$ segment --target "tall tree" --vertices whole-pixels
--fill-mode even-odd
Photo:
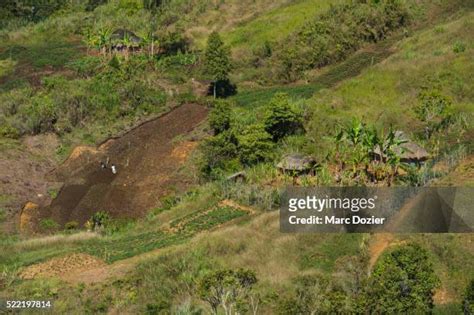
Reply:
[[[230,55],[229,49],[225,47],[223,42],[220,36],[217,32],[212,32],[209,37],[207,42],[207,46],[205,54],[205,73],[211,77],[213,81],[213,92],[214,98],[216,98],[217,90],[217,86],[220,82],[228,80],[228,76],[232,68],[229,55]]]
[[[288,95],[284,93],[276,93],[265,109],[264,122],[265,130],[272,135],[273,139],[275,142],[287,136],[295,133],[299,130],[302,130],[302,119],[301,114],[294,111],[290,104]]]

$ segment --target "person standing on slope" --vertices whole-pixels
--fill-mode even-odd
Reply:
[[[113,174],[117,174],[117,169],[115,165],[116,164],[112,164],[111,166],[111,170]]]

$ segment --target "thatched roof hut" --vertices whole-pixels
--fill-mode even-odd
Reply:
[[[226,178],[227,181],[240,182],[245,181],[247,177],[246,173],[245,171],[242,171],[232,174]]]
[[[312,171],[316,163],[316,162],[312,157],[299,154],[289,154],[282,159],[277,165],[277,167],[280,171],[285,172],[308,173]]]
[[[111,42],[113,43],[112,48],[119,50],[125,48],[123,41],[124,41],[127,37],[131,45],[127,48],[135,48],[139,47],[142,41],[142,38],[138,36],[133,32],[129,30],[123,29],[116,29],[112,34],[110,38],[111,38]]]
[[[405,141],[398,146],[393,148],[394,153],[398,155],[401,162],[408,163],[415,163],[422,162],[429,159],[430,155],[424,148],[417,144],[413,142],[407,137],[403,131],[395,131],[395,139]],[[376,147],[373,152],[377,159],[384,159],[385,157],[381,152],[380,148]]]

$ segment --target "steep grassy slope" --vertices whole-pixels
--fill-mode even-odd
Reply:
[[[355,115],[386,125],[395,123],[407,128],[413,125],[413,116],[411,110],[417,102],[417,95],[423,87],[439,87],[454,100],[456,110],[463,110],[472,111],[474,96],[471,87],[474,83],[472,75],[474,65],[471,61],[474,54],[473,48],[474,32],[473,13],[467,13],[462,17],[451,22],[415,34],[411,37],[399,43],[393,48],[398,52],[386,60],[381,64],[367,70],[362,75],[343,83],[335,89],[322,91],[316,94],[310,102],[316,110],[316,115],[322,117],[327,121],[333,122],[341,117],[349,117]]]
[[[311,151],[316,153],[327,144],[320,140],[322,135],[326,135],[338,125],[356,117],[380,127],[392,126],[399,129],[406,130],[415,135],[422,133],[422,125],[416,117],[413,109],[420,102],[418,95],[425,89],[438,89],[453,100],[453,111],[460,114],[466,121],[468,128],[461,138],[456,135],[442,134],[441,144],[426,143],[429,149],[442,150],[456,143],[462,143],[467,152],[471,152],[473,135],[472,120],[474,105],[474,96],[471,87],[474,83],[471,73],[474,69],[471,60],[474,55],[473,46],[474,23],[472,23],[473,13],[468,13],[455,20],[415,34],[411,37],[402,41],[394,47],[397,52],[382,63],[366,70],[360,75],[341,84],[333,89],[319,90],[307,103],[312,109],[312,119],[309,124],[309,136],[314,139],[316,144]]]
[[[314,1],[301,0],[292,2],[286,5],[273,9],[261,15],[250,21],[239,24],[224,37],[229,44],[235,49],[239,50],[257,48],[266,41],[273,42],[279,41],[287,36],[293,31],[301,26],[307,20],[329,8],[330,3],[326,1]],[[334,1],[330,4],[335,5],[344,1]]]

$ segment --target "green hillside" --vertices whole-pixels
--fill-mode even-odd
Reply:
[[[367,233],[281,233],[279,218],[280,197],[286,187],[334,187],[473,186],[474,101],[474,4],[463,1],[308,1],[236,1],[178,0],[162,1],[113,0],[60,1],[33,14],[9,0],[0,14],[0,177],[0,300],[52,300],[54,314],[345,314],[414,313],[459,314],[473,303],[467,291],[474,278],[474,233],[403,234]],[[374,148],[390,142],[398,129],[429,153],[429,160],[416,166],[402,162],[394,143],[382,152],[388,158],[373,160]],[[274,166],[289,154],[303,154],[316,160],[316,166],[305,174],[283,173]],[[179,116],[168,115],[193,104],[205,118],[174,137],[174,128],[185,125],[191,111]],[[79,221],[76,209],[95,203],[89,200],[98,200],[90,220]],[[100,168],[109,157],[118,166],[118,175]],[[114,213],[100,202],[114,192]],[[149,146],[156,146],[155,160],[142,161]],[[151,209],[140,209],[145,197],[157,204]]]

